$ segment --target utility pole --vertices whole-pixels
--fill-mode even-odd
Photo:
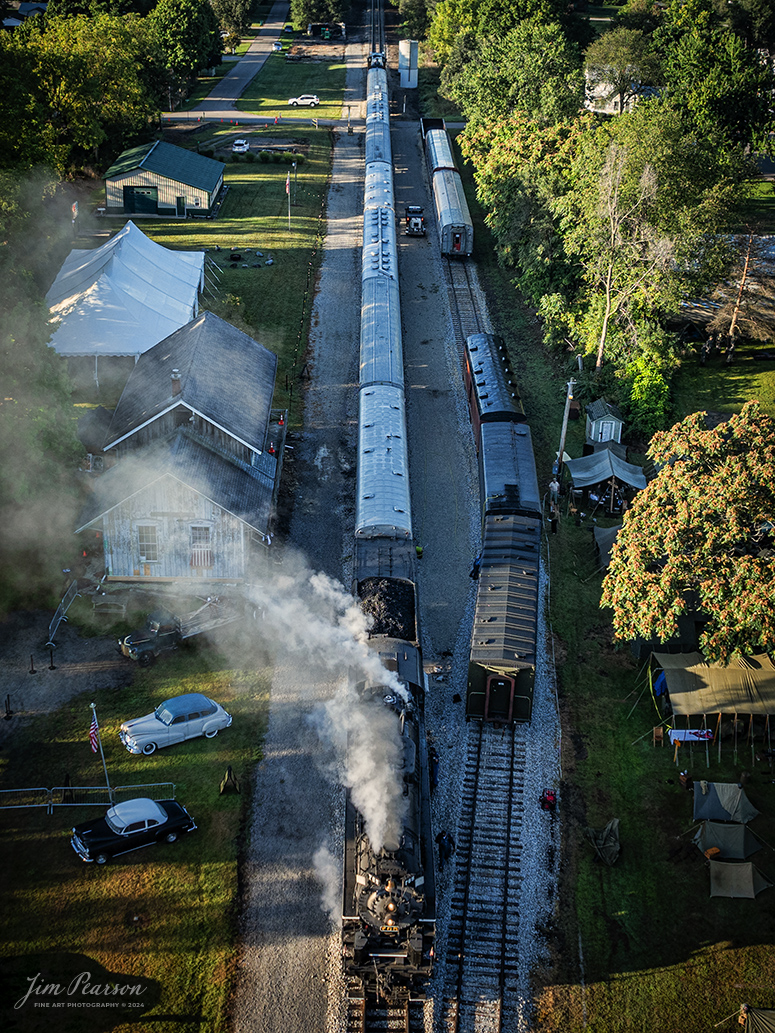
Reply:
[[[572,377],[567,384],[567,391],[560,440],[558,457],[553,469],[553,472],[562,484],[563,459],[564,449],[571,402],[573,399],[573,389],[576,382]]]

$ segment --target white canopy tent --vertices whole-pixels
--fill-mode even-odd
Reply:
[[[138,356],[198,316],[198,292],[204,287],[204,251],[172,251],[152,241],[130,221],[111,239],[96,249],[71,251],[46,296],[52,321],[59,323],[49,343],[61,356],[95,356],[95,375],[98,356]]]

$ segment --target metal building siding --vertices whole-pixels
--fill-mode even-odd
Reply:
[[[106,550],[106,564],[112,577],[190,578],[199,577],[235,579],[244,578],[247,572],[246,525],[201,495],[171,479],[163,478],[138,493],[104,515],[102,524]],[[214,565],[207,569],[191,568],[191,527],[194,523],[211,527],[211,548]],[[137,533],[137,524],[156,526],[159,561],[146,564],[140,561]]]
[[[196,208],[195,199],[200,199],[199,209],[209,209],[211,205],[211,195],[205,190],[187,185],[144,169],[139,169],[106,181],[106,208],[124,208],[123,190],[125,186],[136,186],[155,187],[158,191],[158,207],[176,209],[177,196],[185,196],[187,208]],[[212,192],[212,197],[216,196],[222,182],[222,177],[218,188]]]
[[[470,255],[473,245],[473,228],[470,214],[459,174],[449,170],[439,170],[433,176],[433,192],[442,254],[453,254],[453,235],[458,232],[461,236],[461,254]]]
[[[531,434],[526,423],[493,422],[482,424],[480,429],[481,445],[479,460],[483,514],[494,511],[507,512],[523,511],[540,515],[541,506]]]
[[[379,535],[389,538],[410,538],[412,533],[407,438],[403,389],[385,384],[361,389],[359,397],[359,437],[356,489],[356,537]]]
[[[359,383],[361,387],[377,383],[387,383],[403,388],[404,379],[399,291],[398,280],[380,276],[363,280],[362,292]]]

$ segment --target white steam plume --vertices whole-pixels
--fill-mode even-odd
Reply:
[[[376,653],[368,647],[369,620],[339,582],[323,574],[310,572],[301,559],[286,555],[282,571],[254,586],[253,599],[260,612],[256,630],[278,653],[292,657],[303,673],[320,671],[342,675],[335,695],[309,717],[320,738],[334,748],[340,780],[350,788],[353,802],[363,816],[372,846],[377,851],[384,843],[399,840],[405,812],[402,776],[403,747],[396,712],[373,699],[362,700],[354,689],[356,680],[383,686],[406,701],[410,696],[396,675],[385,668]]]
[[[313,865],[316,878],[321,883],[322,903],[323,910],[328,914],[333,926],[341,925],[341,868],[325,844],[320,846],[313,856]]]

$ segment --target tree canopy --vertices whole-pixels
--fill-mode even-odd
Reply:
[[[167,65],[172,70],[183,77],[193,77],[200,69],[217,65],[221,58],[221,39],[217,18],[208,0],[160,0],[148,19],[156,38],[165,56]]]
[[[466,119],[491,123],[516,113],[528,115],[539,125],[553,124],[577,115],[583,104],[583,80],[578,52],[567,40],[559,24],[531,17],[522,21],[503,36],[489,36],[483,39],[464,33],[457,40],[449,62],[442,76],[442,92],[460,105]]]
[[[619,103],[619,113],[623,113],[626,103],[640,94],[644,86],[655,86],[661,79],[660,62],[653,52],[647,35],[640,30],[619,26],[600,36],[587,50],[585,56],[586,75],[590,84],[607,86],[609,90],[607,99],[617,98]]]
[[[678,616],[694,612],[706,623],[699,642],[707,659],[727,663],[736,655],[775,650],[775,478],[775,422],[763,412],[758,402],[750,401],[727,422],[707,430],[703,413],[695,413],[666,432],[655,435],[647,454],[659,466],[659,473],[635,499],[623,522],[603,585],[601,606],[613,609],[614,634],[618,639],[657,638],[664,642],[678,633]]]

